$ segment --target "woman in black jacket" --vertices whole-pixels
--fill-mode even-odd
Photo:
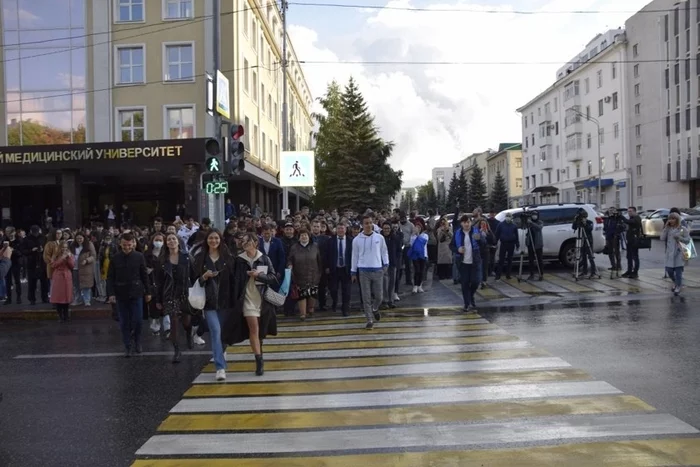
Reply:
[[[216,381],[226,381],[226,363],[222,338],[222,327],[230,313],[231,303],[231,279],[233,271],[233,260],[220,232],[213,228],[208,234],[193,262],[192,282],[196,281],[205,288],[206,299],[203,311],[209,328],[213,357],[216,369]]]
[[[170,316],[171,323],[170,336],[174,349],[173,363],[179,363],[181,355],[178,340],[179,325],[181,321],[186,335],[188,348],[192,350],[191,311],[188,301],[189,288],[191,284],[190,277],[190,258],[187,252],[180,250],[179,238],[174,234],[168,234],[165,239],[167,251],[161,255],[159,264],[154,266],[155,288],[155,307],[166,316]]]
[[[232,298],[233,308],[232,313],[225,326],[224,337],[225,344],[232,345],[248,339],[256,361],[256,375],[261,376],[264,372],[262,352],[262,341],[269,334],[276,335],[276,325],[275,306],[264,300],[265,290],[271,286],[275,291],[278,287],[278,281],[271,259],[258,250],[258,237],[253,233],[247,233],[242,236],[241,244],[244,251],[234,259],[234,274],[232,282],[233,294]]]

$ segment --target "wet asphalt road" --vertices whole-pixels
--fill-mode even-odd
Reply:
[[[207,355],[189,355],[178,365],[171,365],[169,356],[145,356],[128,360],[121,357],[16,359],[16,355],[76,353],[91,354],[121,350],[116,323],[109,321],[82,321],[63,326],[53,322],[29,323],[0,323],[0,392],[4,394],[0,407],[0,467],[65,466],[127,466],[134,458],[134,453],[149,438],[189,387],[208,359]],[[681,298],[652,301],[602,304],[561,308],[550,305],[528,309],[479,310],[481,315],[513,334],[591,374],[595,378],[605,381],[696,427],[700,426],[700,398],[696,395],[700,381],[700,346],[698,336],[700,314]],[[421,297],[425,306],[450,304],[454,300],[452,292],[436,290]],[[170,344],[150,336],[144,340],[144,351],[170,351]]]

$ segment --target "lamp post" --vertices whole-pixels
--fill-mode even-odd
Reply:
[[[600,122],[596,119],[588,115],[586,115],[574,108],[571,108],[570,110],[589,121],[591,121],[596,125],[597,131],[597,140],[598,162],[598,177],[597,200],[598,208],[602,210],[602,175],[601,152],[601,141]]]

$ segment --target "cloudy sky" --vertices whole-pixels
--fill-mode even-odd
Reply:
[[[650,1],[644,0],[555,0],[547,2],[536,0],[490,0],[470,1],[448,0],[346,0],[346,4],[358,5],[366,8],[348,8],[299,5],[290,0],[289,15],[289,32],[299,60],[310,62],[302,66],[314,96],[322,95],[328,82],[334,79],[344,83],[352,74],[357,80],[384,138],[397,143],[391,166],[404,171],[404,186],[409,187],[429,181],[431,167],[452,165],[471,153],[497,147],[500,142],[520,142],[520,118],[514,110],[553,83],[557,69],[577,54],[597,33],[624,26],[624,20]],[[405,65],[359,64],[359,62],[378,62],[409,62]],[[340,3],[344,0],[306,0],[310,3]],[[415,62],[458,62],[450,65],[419,64]],[[441,11],[406,11],[401,8],[422,8]],[[572,13],[571,9],[598,12],[593,14]]]

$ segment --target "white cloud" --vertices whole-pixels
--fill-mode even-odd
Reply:
[[[460,1],[430,5],[434,9],[504,10],[502,14],[455,12],[420,12],[389,10],[362,12],[367,22],[356,34],[338,41],[343,46],[337,50],[327,48],[312,29],[300,26],[289,26],[290,34],[299,60],[329,62],[325,64],[302,65],[314,96],[322,96],[329,81],[336,79],[342,83],[352,74],[357,80],[384,138],[397,143],[391,166],[404,170],[405,186],[426,182],[432,167],[450,165],[472,153],[495,147],[501,142],[520,141],[520,121],[515,109],[553,83],[556,69],[576,54],[597,34],[623,25],[629,14],[619,11],[636,11],[648,2],[644,0],[582,0],[574,5],[577,10],[613,10],[618,13],[588,14],[553,13],[533,15],[516,14],[511,6],[494,7]],[[556,62],[550,65],[535,64],[501,65],[382,65],[338,64],[343,61],[438,62],[518,62]],[[553,0],[540,10],[548,12],[566,12],[574,6],[569,0]],[[412,7],[410,0],[395,0],[386,4],[395,7]],[[348,11],[337,9],[337,19],[341,22]]]

